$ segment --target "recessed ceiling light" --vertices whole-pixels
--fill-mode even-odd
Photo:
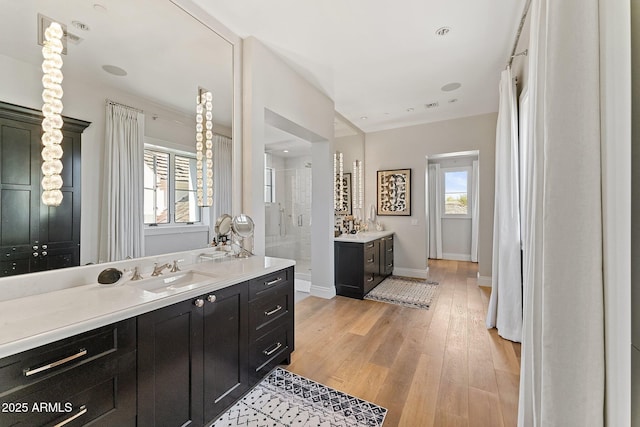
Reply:
[[[103,65],[102,68],[104,71],[110,74],[117,76],[125,76],[128,74],[127,71],[119,67],[112,65]]]
[[[453,98],[447,101],[450,103],[454,103],[458,102],[458,99],[457,98]]]
[[[361,116],[360,119],[363,120],[367,120],[368,118],[368,116]]]
[[[287,149],[283,150],[284,153],[288,153],[289,151],[290,150],[285,150]]]
[[[449,27],[441,27],[436,30],[436,35],[440,36],[444,36],[448,34],[451,30],[451,28]]]
[[[95,10],[99,12],[107,12],[107,8],[104,5],[97,3],[93,5],[94,10]]]
[[[461,83],[457,82],[452,82],[442,86],[441,90],[447,92],[453,91],[461,87]]]
[[[414,110],[414,108],[407,108],[406,111],[409,112],[413,112]]]
[[[425,108],[429,109],[438,107],[439,105],[439,103],[437,101],[435,102],[425,104]]]
[[[90,27],[86,24],[82,22],[73,20],[75,21],[72,21],[72,25],[76,28],[82,31],[90,31]]]

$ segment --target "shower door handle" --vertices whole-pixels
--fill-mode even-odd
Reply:
[[[298,215],[297,222],[298,222],[298,226],[301,227],[303,226],[303,214],[299,214],[301,215]]]

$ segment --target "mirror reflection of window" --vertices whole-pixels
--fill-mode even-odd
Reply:
[[[186,154],[178,154],[167,150],[146,148],[144,152],[144,223],[148,225],[155,224],[188,224],[200,222],[201,218],[201,209],[197,206],[196,193],[196,158]]]
[[[274,172],[273,168],[265,167],[265,200],[264,198],[265,203],[275,203],[275,197]]]
[[[169,184],[168,179],[169,157],[168,153],[145,149],[144,154],[144,220],[145,224],[160,224],[169,222],[168,213],[168,208]]]
[[[175,201],[174,205],[175,213],[175,223],[192,223],[200,221],[200,210],[197,205],[196,190],[196,159],[192,157],[188,157],[175,155],[174,171],[175,191],[174,197]]]

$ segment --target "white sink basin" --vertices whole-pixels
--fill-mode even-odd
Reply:
[[[127,282],[128,285],[155,293],[163,293],[173,291],[182,291],[192,289],[214,282],[217,279],[211,275],[206,275],[191,271],[178,272],[140,280]]]

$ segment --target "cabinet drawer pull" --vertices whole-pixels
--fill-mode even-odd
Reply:
[[[393,252],[393,248],[389,248],[391,249],[387,249],[387,252]]]
[[[79,409],[80,411],[74,415],[59,423],[54,425],[54,427],[61,427],[73,421],[83,415],[87,413],[87,409],[85,405],[81,405]]]
[[[274,348],[270,350],[264,350],[263,353],[264,355],[269,356],[276,352],[278,350],[282,347],[282,344],[279,342],[277,342]]]
[[[370,244],[369,244],[365,247],[369,248],[373,248],[374,246],[374,244],[372,243]]]
[[[264,286],[270,286],[280,282],[283,280],[282,277],[278,277],[278,278],[268,282],[264,282]]]
[[[368,258],[367,263],[373,263],[374,261],[374,259],[372,258],[370,259],[369,260]]]
[[[272,310],[270,311],[265,311],[264,314],[266,316],[270,316],[276,313],[281,310],[282,310],[282,306],[278,305]]]
[[[374,277],[372,276],[368,278],[367,281],[367,282],[371,282],[374,281]]]
[[[80,349],[78,353],[75,354],[43,366],[33,369],[28,368],[24,370],[24,376],[30,376],[56,367],[72,361],[88,354],[86,349]]]
[[[388,268],[393,266],[393,264],[388,264],[387,266]]]

